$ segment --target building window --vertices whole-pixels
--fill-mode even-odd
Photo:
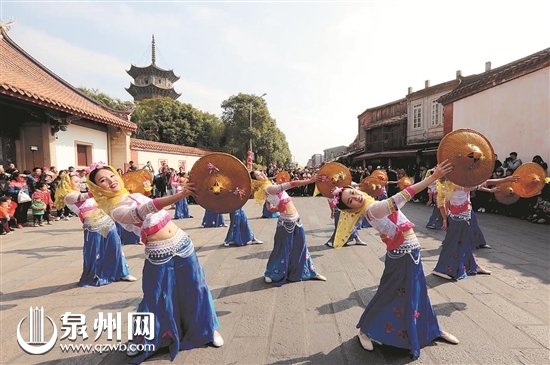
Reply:
[[[77,166],[81,167],[85,167],[91,165],[92,161],[92,147],[91,145],[79,144],[77,142],[76,146],[77,162]]]
[[[431,124],[431,126],[436,126],[440,124],[441,122],[441,104],[436,101],[433,101],[432,104]]]
[[[416,129],[421,128],[422,124],[422,104],[416,104],[414,105],[413,106],[413,129]]]

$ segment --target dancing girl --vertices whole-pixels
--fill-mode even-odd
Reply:
[[[333,204],[339,207],[341,215],[335,241],[335,247],[343,246],[358,220],[364,215],[374,229],[380,232],[381,239],[386,245],[387,250],[384,270],[377,292],[364,311],[357,326],[360,330],[358,337],[363,348],[369,351],[373,350],[373,341],[387,345],[410,350],[413,358],[420,357],[420,349],[440,337],[452,344],[459,344],[457,338],[441,329],[429,298],[420,255],[420,244],[413,228],[414,224],[407,219],[400,209],[417,194],[438,178],[452,170],[451,164],[446,161],[437,166],[431,177],[411,186],[383,201],[377,201],[365,193],[350,186],[335,189]]]
[[[263,191],[269,210],[276,210],[280,213],[274,239],[274,246],[269,258],[264,276],[265,283],[275,282],[277,286],[281,286],[287,281],[302,281],[312,279],[326,281],[326,278],[316,271],[311,257],[306,245],[305,234],[299,215],[290,196],[286,193],[287,189],[306,185],[318,181],[317,175],[306,180],[296,180],[274,185],[267,183]],[[249,172],[253,181],[268,181],[267,175],[259,170]]]
[[[196,196],[195,187],[190,182],[182,186],[182,191],[169,196],[152,199],[138,193],[129,194],[121,178],[113,167],[96,162],[90,168],[90,172],[87,176],[89,188],[104,211],[127,229],[140,235],[145,246],[145,261],[142,280],[143,299],[138,307],[138,312],[149,312],[155,315],[155,334],[149,338],[141,336],[128,345],[127,355],[136,357],[130,362],[138,364],[153,354],[151,347],[156,351],[163,347],[169,347],[170,356],[173,361],[179,351],[191,349],[211,343],[214,347],[220,347],[225,342],[217,331],[219,325],[212,297],[189,235],[175,225],[170,214],[163,209],[190,195]],[[136,344],[150,344],[154,346],[144,346],[145,351],[138,352]]]
[[[82,287],[104,285],[121,280],[133,282],[137,280],[130,272],[123,252],[120,238],[114,221],[100,209],[92,196],[88,193],[80,193],[80,176],[76,174],[66,174],[62,179],[56,190],[55,200],[66,206],[79,217],[83,224],[84,234],[83,259],[83,271],[78,285]]]

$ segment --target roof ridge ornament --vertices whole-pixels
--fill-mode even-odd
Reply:
[[[16,18],[11,18],[9,22],[5,23],[0,18],[0,40],[3,37],[1,33],[3,32],[7,32],[6,33],[10,31],[12,25],[16,22]]]

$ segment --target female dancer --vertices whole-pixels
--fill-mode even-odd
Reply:
[[[255,238],[254,234],[250,226],[245,212],[243,208],[239,208],[239,209],[231,213],[230,214],[230,224],[228,230],[227,235],[224,242],[224,246],[228,247],[232,244],[236,244],[238,246],[245,246],[249,242],[253,244],[261,244],[264,242]]]
[[[80,193],[80,176],[76,173],[72,173],[75,175],[65,174],[56,190],[56,201],[63,201],[65,205],[79,217],[83,224],[84,232],[83,261],[83,271],[78,286],[84,287],[105,285],[116,281],[123,280],[132,282],[138,280],[131,275],[122,250],[121,242],[114,221],[98,207],[96,201],[87,193]]]
[[[433,206],[433,210],[431,215],[426,225],[426,228],[439,230],[443,230],[443,217],[437,204],[437,181],[433,181],[428,187],[428,202],[425,204],[428,206]],[[431,168],[433,169],[428,170],[426,174],[425,178],[428,178],[433,172],[436,168]]]
[[[175,204],[175,208],[174,219],[179,219],[192,218],[194,217],[190,215],[188,201],[187,203],[187,198],[179,199]],[[178,173],[176,177],[171,181],[173,191],[177,193],[182,191],[182,186],[188,182],[188,179],[184,177],[184,173]]]
[[[329,205],[331,209],[331,217],[334,221],[334,230],[332,235],[329,239],[325,244],[330,247],[334,247],[333,244],[337,229],[340,215],[340,210],[337,206],[332,207],[329,201]],[[367,244],[361,240],[359,236],[358,229],[359,227],[356,226],[345,244],[346,245],[354,240],[356,245],[362,245],[366,246]],[[370,225],[367,226],[370,227]]]
[[[476,248],[491,248],[486,242],[477,222],[477,218],[471,207],[470,196],[470,190],[480,189],[489,192],[494,192],[496,189],[487,189],[486,185],[494,185],[506,182],[518,181],[518,176],[511,176],[501,179],[489,179],[479,187],[469,188],[461,187],[449,181],[438,181],[438,199],[437,203],[443,218],[442,223],[443,230],[447,231],[445,237],[442,250],[435,268],[432,274],[447,279],[458,280],[477,273],[484,274],[491,274],[491,271],[485,269],[478,265],[472,250]]]
[[[199,263],[190,237],[175,225],[169,213],[164,208],[190,195],[196,195],[193,185],[188,183],[183,186],[181,192],[168,196],[152,199],[140,194],[129,194],[121,178],[112,167],[99,163],[91,165],[91,171],[87,176],[89,188],[102,208],[126,229],[131,230],[140,235],[145,245],[146,260],[144,265],[142,283],[143,297],[137,311],[155,313],[155,331],[153,339],[138,337],[137,344],[152,344],[155,351],[168,345],[172,361],[180,351],[191,349],[211,343],[217,347],[223,346],[223,339],[217,331],[219,325],[211,294],[206,282],[203,270]],[[129,343],[127,353],[130,357],[138,355],[131,363],[140,363],[152,355],[151,346],[144,346],[146,350],[139,354],[134,343]]]
[[[387,249],[384,271],[377,292],[366,308],[357,326],[360,330],[358,337],[363,348],[367,350],[373,350],[372,339],[380,343],[410,350],[413,358],[420,357],[420,349],[440,337],[453,344],[459,343],[456,337],[442,330],[430,302],[420,256],[420,244],[412,228],[414,226],[399,209],[417,193],[423,190],[433,181],[451,171],[453,167],[446,161],[437,167],[431,177],[409,187],[386,200],[377,202],[365,193],[351,187],[338,188],[334,192],[335,197],[333,203],[337,205],[345,216],[341,216],[335,242],[341,246],[353,229],[354,224],[364,215],[372,226],[379,231]]]
[[[227,227],[229,226],[225,223],[225,219],[223,215],[223,214],[211,212],[212,211],[205,210],[205,211],[201,225],[201,227],[205,228],[218,227]]]
[[[325,277],[317,273],[314,266],[305,242],[305,233],[298,213],[292,201],[286,192],[287,189],[303,186],[320,180],[315,176],[307,180],[296,180],[278,185],[267,184],[263,191],[267,202],[270,209],[275,208],[281,213],[277,223],[277,227],[274,239],[274,248],[269,257],[264,277],[266,283],[276,282],[276,286],[280,286],[284,284],[286,280],[295,281],[314,279],[326,281]],[[250,173],[252,180],[263,181],[268,181],[267,175],[260,171],[251,171]]]

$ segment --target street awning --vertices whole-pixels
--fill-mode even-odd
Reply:
[[[363,160],[376,157],[396,157],[415,156],[418,151],[418,149],[409,149],[407,150],[397,150],[385,151],[365,153],[355,157],[354,160],[357,161]]]
[[[384,151],[379,153],[379,157],[398,157],[411,156],[415,156],[418,151],[418,149],[411,149],[407,150],[402,150]]]
[[[371,158],[379,155],[382,152],[373,152],[371,153],[366,153],[359,155],[355,157],[354,158],[355,161],[364,160],[368,158]]]

